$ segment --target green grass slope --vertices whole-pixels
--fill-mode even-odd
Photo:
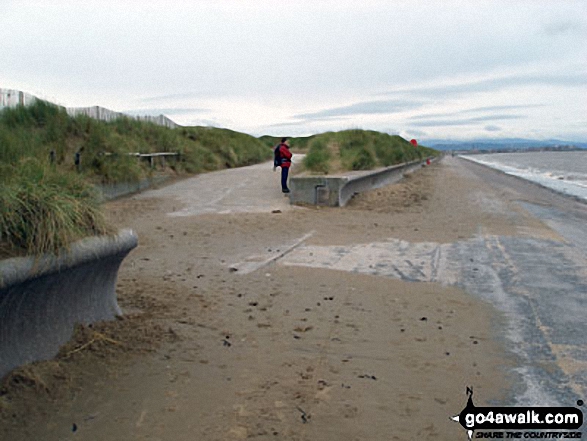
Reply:
[[[137,181],[152,174],[152,170],[148,162],[138,158],[135,153],[176,152],[180,154],[177,160],[167,160],[170,172],[193,173],[247,165],[271,159],[272,151],[260,140],[251,136],[229,130],[204,127],[186,127],[171,129],[128,118],[121,118],[109,123],[82,116],[73,118],[67,115],[65,109],[39,100],[32,105],[5,109],[0,112],[0,255],[27,253],[55,252],[75,240],[88,235],[102,234],[108,231],[100,206],[99,196],[93,184]],[[76,152],[80,154],[81,161],[79,167],[75,165]]]
[[[399,136],[372,131],[354,129],[344,131],[323,133],[312,138],[308,144],[308,151],[304,160],[304,167],[311,172],[325,174],[353,170],[367,170],[379,167],[384,167],[438,155],[438,151],[422,146],[414,147],[411,143]]]

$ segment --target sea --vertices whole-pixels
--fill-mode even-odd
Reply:
[[[558,192],[576,197],[583,200],[587,201],[587,150],[582,151],[551,151],[483,154],[475,155],[461,155],[462,158],[483,164],[506,173],[531,181]]]

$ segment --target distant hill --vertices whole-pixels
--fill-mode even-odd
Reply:
[[[426,145],[438,150],[498,150],[523,150],[541,148],[545,148],[554,150],[587,149],[587,143],[583,142],[567,141],[554,139],[544,140],[536,140],[517,138],[505,138],[503,139],[478,139],[462,141],[458,140],[445,140],[431,139],[425,141]]]

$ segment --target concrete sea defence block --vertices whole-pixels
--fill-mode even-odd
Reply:
[[[27,256],[0,260],[0,378],[16,367],[34,361],[49,359],[56,355],[60,347],[70,339],[77,323],[88,324],[103,320],[110,320],[121,314],[116,297],[116,281],[120,265],[129,252],[138,245],[137,235],[131,230],[122,230],[114,237],[89,237],[72,244],[68,250],[58,255]]]
[[[404,173],[420,168],[427,160],[411,162],[392,166],[382,169],[363,173],[359,175],[339,176],[297,176],[290,179],[290,203],[295,204],[302,204],[332,206],[344,206],[355,194],[374,189],[397,182],[403,177]]]
[[[323,205],[330,206],[338,206],[340,190],[347,184],[349,177],[307,176],[309,177],[294,177],[290,179],[290,203],[295,204]]]

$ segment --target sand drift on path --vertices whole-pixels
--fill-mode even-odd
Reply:
[[[281,194],[277,175],[263,165],[204,175],[108,205],[109,216],[116,224],[137,230],[140,245],[123,264],[117,293],[124,311],[141,319],[139,327],[153,344],[141,344],[142,352],[116,351],[108,356],[102,349],[119,345],[97,341],[73,354],[70,364],[56,360],[59,369],[36,372],[47,389],[9,384],[0,398],[0,434],[7,439],[162,439],[191,440],[286,439],[290,440],[455,439],[466,436],[461,427],[448,419],[464,407],[466,386],[475,386],[476,405],[493,402],[508,404],[545,400],[538,405],[565,403],[582,390],[580,356],[583,342],[560,331],[563,315],[549,315],[544,311],[565,308],[551,300],[552,285],[573,305],[587,278],[581,271],[582,258],[556,230],[521,206],[517,200],[551,203],[523,189],[506,187],[456,159],[448,159],[421,170],[400,183],[359,196],[346,208],[289,208]],[[123,325],[111,335],[106,323],[99,333],[130,347],[141,338],[126,336]],[[47,371],[68,377],[68,382],[48,383]],[[88,340],[80,340],[70,351],[81,348]],[[38,398],[55,396],[51,404]],[[40,403],[33,412],[28,410],[32,402]],[[580,323],[566,320],[569,327]]]

